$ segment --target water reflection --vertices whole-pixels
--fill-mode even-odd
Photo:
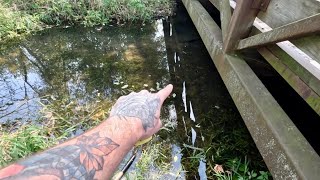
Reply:
[[[0,92],[1,97],[1,105],[0,118],[2,122],[9,120],[20,119],[27,120],[37,118],[36,113],[40,108],[36,101],[43,102],[43,97],[49,96],[54,99],[65,98],[77,99],[78,102],[84,103],[96,98],[96,96],[100,95],[105,98],[114,99],[121,95],[133,90],[148,89],[158,89],[168,82],[169,78],[164,41],[163,38],[162,22],[159,21],[152,25],[142,26],[132,26],[125,28],[110,27],[103,31],[97,31],[94,29],[78,28],[64,29],[53,29],[31,37],[18,45],[8,48],[0,54],[0,59],[1,67],[0,71],[2,79]],[[32,104],[32,106],[25,104]]]

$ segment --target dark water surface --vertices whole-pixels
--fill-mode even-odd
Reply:
[[[113,102],[120,96],[135,91],[146,89],[150,91],[156,91],[171,82],[174,86],[174,91],[164,106],[162,116],[167,130],[163,130],[152,140],[161,155],[145,174],[144,179],[212,179],[214,164],[223,164],[230,159],[247,157],[251,162],[251,166],[260,170],[265,170],[264,164],[237,110],[196,31],[185,11],[181,10],[176,17],[166,20],[159,20],[151,24],[143,25],[129,25],[125,27],[104,27],[101,31],[94,28],[72,28],[52,29],[33,36],[18,44],[10,46],[0,53],[0,122],[24,122],[44,118],[43,107],[60,99],[66,99],[71,102],[81,105],[98,102],[102,99],[107,99]],[[166,172],[160,171],[159,162],[170,164]]]

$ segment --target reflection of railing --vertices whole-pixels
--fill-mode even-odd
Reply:
[[[270,171],[275,179],[317,179],[320,175],[320,158],[304,137],[244,60],[237,55],[241,49],[256,48],[260,53],[283,77],[310,106],[316,112],[320,115],[320,55],[320,36],[304,37],[320,31],[319,1],[307,1],[291,0],[262,0],[258,1],[252,0],[239,0],[235,1],[223,0],[208,0],[220,11],[221,23],[221,30],[197,0],[182,0],[218,70],[249,130]],[[232,14],[231,7],[235,8]],[[252,29],[253,25],[258,29]],[[293,40],[283,42],[285,40]]]

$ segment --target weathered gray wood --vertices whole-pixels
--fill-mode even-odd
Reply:
[[[293,72],[301,78],[311,89],[319,95],[320,95],[320,80],[317,78],[311,73],[297,62],[285,52],[276,45],[270,45],[266,47],[276,56],[276,57],[280,59],[282,63],[286,66]]]
[[[320,0],[272,0],[270,3],[268,8],[266,12],[259,12],[258,17],[272,28],[276,28],[301,19],[311,16],[315,14],[320,13]],[[320,58],[319,54],[320,50],[320,35],[315,35],[311,37],[300,38],[296,40],[292,40],[291,42],[308,55],[320,63]]]
[[[275,45],[269,45],[268,47],[272,52],[276,56],[281,59],[282,62],[287,66],[296,74],[315,92],[320,96],[320,79],[319,70],[316,69],[316,67],[311,67],[315,65],[308,64],[308,61],[311,59],[316,63],[317,58],[319,58],[319,54],[316,47],[320,47],[320,40],[317,35],[315,35],[308,37],[299,39],[295,41],[299,49],[294,45],[288,41],[282,42]],[[258,18],[254,22],[254,26],[262,32],[272,31],[272,28],[263,22]],[[230,0],[230,3],[233,8],[235,7],[235,2]],[[285,47],[287,49],[291,49],[290,52],[285,52],[282,50]],[[307,62],[302,59],[306,59],[305,58],[309,59]],[[313,52],[308,54],[304,52]],[[301,63],[301,59],[305,62]],[[291,56],[295,56],[295,60],[293,57]]]
[[[259,13],[257,16],[259,18],[267,24],[271,26],[272,28],[276,28],[305,18],[311,16],[320,12],[320,2],[317,0],[271,0],[267,9],[265,12],[261,11]]]
[[[283,63],[284,62],[272,53],[268,48],[264,47],[260,48],[258,48],[258,51],[269,63],[289,84],[309,105],[316,113],[320,115],[320,98],[318,94],[306,83],[295,73],[286,65]]]
[[[282,109],[276,101],[243,59],[223,53],[221,49],[222,45],[222,32],[214,21],[197,0],[182,0],[201,37],[215,65],[247,126],[252,136],[274,179],[318,179],[320,175],[320,158]]]
[[[312,34],[313,33],[320,32],[320,13],[314,15],[292,23],[276,28],[270,31],[252,36],[247,38],[240,41],[238,45],[237,50],[256,47],[283,41],[285,40],[289,40]]]
[[[316,92],[320,95],[320,64],[313,58],[309,56],[289,41],[285,41],[281,42],[278,42],[277,45],[284,51],[278,50],[280,49],[275,49],[273,53],[277,54],[285,54],[278,57],[282,57],[282,61],[287,63],[287,66],[291,69],[303,79],[308,85],[313,85],[309,82],[318,82],[317,85],[309,86]],[[253,24],[254,26],[262,32],[272,31],[272,28],[263,22],[258,18],[257,17]],[[287,56],[289,55],[290,57]],[[294,70],[299,70],[297,71]]]
[[[220,9],[220,0],[208,0],[218,9]]]
[[[229,0],[221,0],[220,7],[220,14],[221,24],[223,39],[224,43],[226,40],[227,34],[229,29],[228,29],[231,18],[232,12],[231,14],[231,9]]]
[[[252,25],[257,14],[258,14],[259,10],[251,8],[252,4],[254,0],[237,0],[237,5],[234,11],[229,24],[229,30],[224,42],[224,46],[223,48],[224,52],[229,52],[235,49],[236,46],[240,39],[242,39],[246,38],[249,34],[251,30]],[[219,9],[222,10],[222,8]]]

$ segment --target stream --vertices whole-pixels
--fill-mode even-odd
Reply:
[[[0,123],[14,123],[18,125],[33,122],[39,119],[48,117],[44,107],[63,100],[81,107],[107,100],[112,104],[117,98],[130,92],[144,89],[155,92],[172,82],[174,88],[173,93],[164,104],[161,117],[165,125],[158,135],[154,137],[151,143],[160,154],[144,174],[144,179],[213,179],[214,165],[223,164],[235,158],[248,159],[254,168],[266,170],[264,163],[231,98],[196,30],[184,9],[179,8],[177,16],[144,24],[128,24],[124,26],[114,26],[110,25],[102,28],[67,27],[49,29],[33,35],[22,41],[8,46],[0,52]],[[134,173],[137,168],[134,164],[129,171],[129,176],[140,177]],[[86,128],[81,126],[75,130],[73,135],[81,134]],[[143,159],[143,151],[140,151],[140,156],[137,161]],[[105,109],[102,113],[107,114],[109,109]],[[164,169],[161,164],[167,164]]]

